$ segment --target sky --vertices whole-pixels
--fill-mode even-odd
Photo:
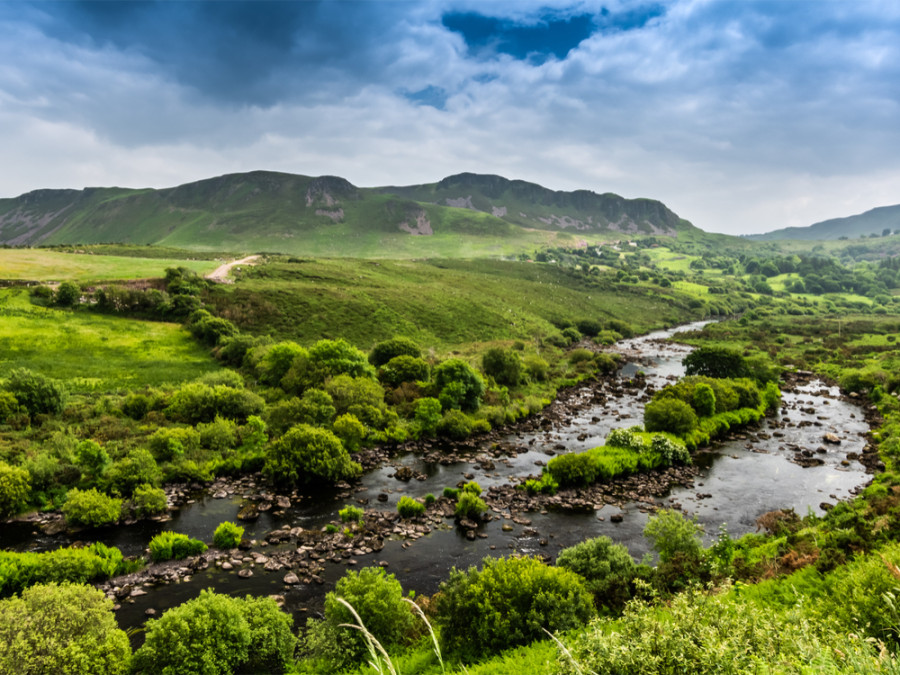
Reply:
[[[900,4],[894,0],[727,0],[491,1],[483,0],[367,1],[27,2],[0,0],[0,199],[37,189],[97,186],[168,187],[224,174],[262,169],[308,175],[339,175],[362,187],[429,183],[459,172],[489,173],[535,182],[556,190],[584,189],[657,199],[703,230],[740,235],[808,224],[900,202]]]

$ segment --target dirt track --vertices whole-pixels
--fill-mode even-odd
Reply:
[[[242,265],[250,265],[261,256],[257,255],[251,255],[242,259],[231,261],[220,266],[210,273],[206,275],[207,279],[220,283],[234,283],[229,277],[231,269],[235,266]]]

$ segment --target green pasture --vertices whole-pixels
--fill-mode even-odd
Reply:
[[[102,392],[124,388],[131,389],[190,380],[220,368],[203,347],[199,346],[181,326],[169,323],[143,321],[33,306],[24,289],[0,290],[0,378],[15,368],[24,367],[57,379],[67,380],[72,392]]]
[[[14,248],[0,250],[0,280],[55,282],[70,281],[78,283],[164,277],[166,268],[182,266],[202,275],[215,269],[223,261],[207,260],[188,260],[173,258],[145,258],[117,255],[98,255],[91,253],[69,253],[46,249]]]
[[[294,262],[273,262],[243,269],[238,284],[215,287],[210,298],[218,313],[248,331],[306,343],[323,338],[342,337],[367,350],[377,341],[405,334],[420,344],[441,350],[460,348],[466,343],[502,340],[530,340],[558,334],[560,321],[621,319],[640,332],[695,318],[696,310],[689,309],[688,296],[672,288],[663,295],[656,289],[612,282],[546,264],[492,260],[389,261],[317,259]]]

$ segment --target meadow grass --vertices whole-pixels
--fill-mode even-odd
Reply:
[[[178,324],[144,321],[39,307],[31,304],[26,290],[21,289],[0,290],[0,378],[19,367],[24,367],[54,378],[66,380],[72,392],[101,392],[124,388],[132,389],[191,380],[220,367],[202,347]]]
[[[277,261],[244,269],[237,284],[215,287],[210,300],[222,316],[235,322],[244,330],[307,343],[318,339],[342,337],[368,350],[375,342],[399,335],[408,336],[426,348],[442,350],[464,349],[468,343],[501,340],[533,340],[559,333],[553,322],[620,318],[640,332],[693,318],[687,304],[690,298],[674,289],[662,297],[657,289],[615,283],[560,268],[556,265],[494,260],[379,261],[344,259],[316,259],[291,262]]]
[[[147,278],[163,278],[167,267],[186,267],[199,274],[203,275],[213,270],[221,263],[214,260],[193,260],[103,255],[69,253],[45,249],[18,248],[14,249],[0,249],[0,280],[56,282],[69,281],[80,283]]]

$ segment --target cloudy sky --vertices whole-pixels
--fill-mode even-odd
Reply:
[[[430,183],[462,170],[534,181],[554,189],[584,189],[659,199],[704,230],[738,234],[798,226],[900,202],[900,4],[894,0],[733,0],[488,2],[484,0],[268,2],[6,2],[0,3],[0,197],[12,197],[34,189],[93,186],[166,187],[226,173],[263,169],[311,175],[337,174],[360,186]]]

